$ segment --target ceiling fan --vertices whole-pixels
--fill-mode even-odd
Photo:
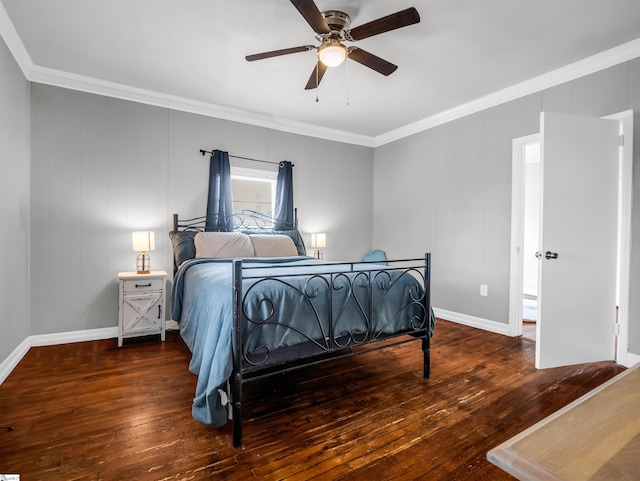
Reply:
[[[356,46],[344,46],[343,41],[355,42],[373,36],[420,22],[420,16],[414,7],[409,8],[350,29],[351,19],[346,13],[336,10],[320,12],[313,0],[290,0],[314,31],[316,39],[322,44],[318,46],[308,45],[272,51],[246,56],[247,62],[312,50],[318,50],[318,60],[306,86],[306,90],[317,88],[328,67],[334,67],[340,65],[347,57],[386,76],[394,72],[397,66]]]

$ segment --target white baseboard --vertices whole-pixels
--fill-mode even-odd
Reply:
[[[29,336],[15,348],[9,356],[0,363],[0,384],[3,383],[31,347],[40,346],[45,346],[105,339],[118,338],[118,327],[104,328]],[[434,315],[438,318],[499,334],[509,336],[508,325],[491,320],[445,310],[433,306]],[[627,352],[625,358],[617,361],[622,365],[630,367],[640,362],[640,355]],[[178,329],[176,321],[166,321],[166,329]]]
[[[88,341],[116,338],[118,337],[118,327],[109,327],[107,328],[102,328],[76,331],[30,336],[30,346],[45,346]]]
[[[4,381],[18,364],[20,361],[26,354],[31,346],[30,341],[28,337],[20,343],[9,355],[9,356],[0,363],[0,383],[1,385]]]
[[[118,334],[118,327],[104,328],[76,331],[39,335],[28,336],[24,341],[19,344],[9,356],[0,363],[0,384],[2,384],[25,355],[31,347],[38,346],[45,346],[87,341],[117,338]]]
[[[118,326],[112,327],[84,330],[29,336],[17,346],[11,354],[0,363],[0,383],[1,385],[32,346],[46,346],[106,339],[118,338]],[[178,324],[174,321],[168,320],[166,323],[166,330],[175,330],[179,329]]]
[[[165,330],[179,330],[179,325],[176,321],[172,320],[167,320],[165,326]]]
[[[449,321],[492,332],[504,335],[509,336],[509,325],[485,319],[445,310],[433,307],[436,317]],[[623,358],[617,360],[617,363],[628,368],[629,368],[640,362],[640,355],[632,353],[627,351]]]
[[[618,363],[628,368],[633,367],[635,364],[640,363],[640,355],[634,354],[627,351],[623,359],[618,359]]]
[[[463,314],[445,310],[439,308],[433,307],[433,310],[436,317],[449,321],[492,332],[504,335],[509,336],[509,325],[486,319]]]

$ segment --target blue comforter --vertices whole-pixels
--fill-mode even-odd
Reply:
[[[398,317],[398,308],[421,296],[422,292],[415,292],[415,279],[410,275],[405,275],[407,285],[398,289],[397,299],[374,308],[376,320],[372,329],[358,312],[369,309],[368,302],[358,290],[366,280],[359,280],[357,272],[337,277],[329,289],[323,289],[330,272],[342,272],[346,266],[342,264],[332,265],[312,258],[292,258],[250,259],[243,261],[243,267],[251,267],[243,273],[251,278],[243,280],[244,306],[246,316],[253,322],[245,326],[245,347],[249,350],[265,345],[275,348],[292,345],[309,340],[318,344],[326,342],[334,334],[356,338],[368,329],[389,332],[410,328],[410,324],[420,313],[413,311]],[[189,370],[198,377],[192,412],[195,419],[205,424],[219,426],[226,424],[227,412],[221,401],[221,392],[226,391],[226,382],[232,371],[232,340],[233,318],[232,293],[232,263],[230,259],[194,259],[183,263],[174,280],[172,299],[172,319],[179,323],[181,334],[192,354]],[[277,311],[280,319],[286,319],[287,329],[282,329],[282,323],[251,333],[251,328],[268,320],[273,311]],[[332,329],[324,322],[323,311],[333,312]],[[369,264],[355,265],[357,269],[371,270],[376,267]],[[389,290],[383,286],[388,278],[385,274],[379,281],[381,291]],[[260,280],[266,276],[287,276],[276,280]],[[389,292],[385,292],[377,297],[385,298]],[[385,266],[377,266],[381,269],[390,269]]]

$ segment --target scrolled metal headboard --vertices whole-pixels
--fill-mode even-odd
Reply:
[[[255,211],[244,209],[237,213],[234,213],[231,218],[234,231],[245,231],[266,232],[275,230],[276,219],[268,215]],[[187,230],[203,232],[208,219],[206,215],[190,219],[179,219],[177,214],[173,214],[173,231],[185,231]],[[293,223],[284,223],[280,220],[278,230],[292,230],[298,228],[297,209],[294,209],[294,219]],[[213,220],[212,225],[227,225],[227,219],[223,222],[217,222],[217,213],[213,218],[209,216],[209,220]]]

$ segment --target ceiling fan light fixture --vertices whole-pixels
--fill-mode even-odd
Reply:
[[[320,11],[314,0],[289,0],[313,30],[316,39],[321,45],[306,45],[265,52],[246,56],[248,62],[313,50],[317,50],[317,58],[311,75],[304,90],[311,90],[317,88],[327,69],[341,65],[347,58],[385,76],[392,74],[399,67],[364,50],[354,46],[345,47],[341,42],[354,42],[421,22],[417,8],[411,7],[383,17],[373,20],[351,29],[351,18],[344,12],[337,10]]]
[[[346,59],[347,55],[347,51],[346,47],[337,41],[331,41],[319,49],[318,54],[319,59],[322,63],[328,67],[337,67]]]

